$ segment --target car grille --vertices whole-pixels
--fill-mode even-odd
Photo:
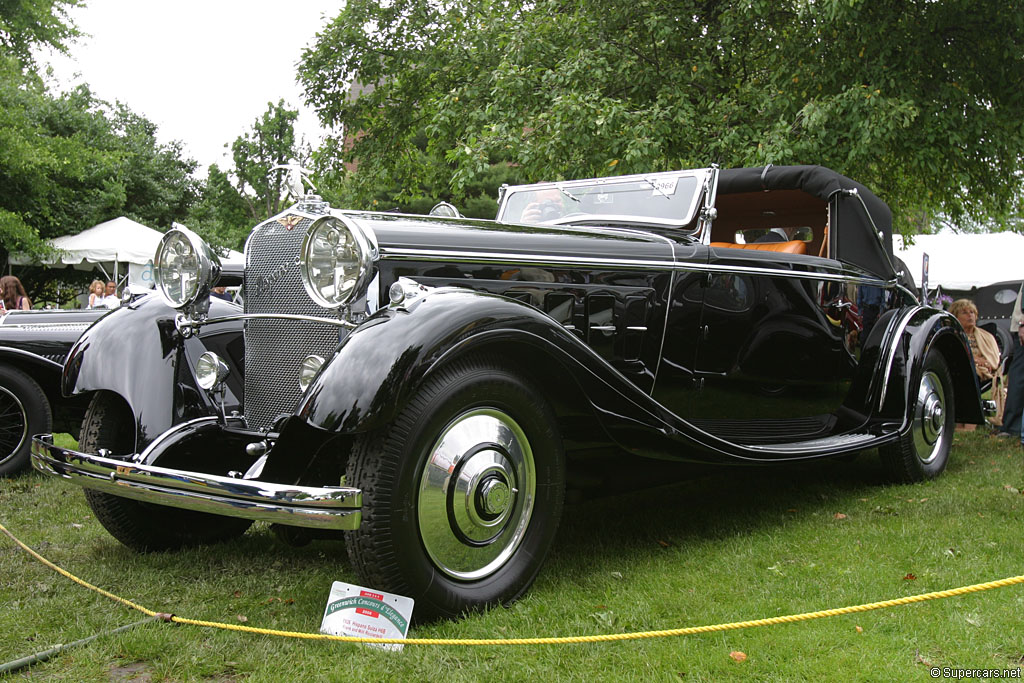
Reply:
[[[254,429],[269,428],[279,415],[293,413],[301,394],[298,384],[298,371],[301,360],[312,353],[328,359],[339,343],[338,327],[327,324],[301,321],[264,319],[245,321],[245,381],[244,398],[245,414],[248,426]],[[279,220],[270,220],[258,227],[246,245],[246,259],[244,308],[246,313],[278,313],[327,317],[331,314],[315,303],[307,294],[302,283],[298,260],[304,235],[313,221],[305,218],[290,228]]]

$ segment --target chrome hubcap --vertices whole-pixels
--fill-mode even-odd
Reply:
[[[417,513],[421,539],[430,558],[438,569],[451,577],[464,580],[480,580],[496,571],[512,556],[524,537],[533,509],[535,497],[535,478],[533,454],[524,432],[508,414],[495,408],[479,408],[459,415],[445,429],[428,451],[418,490]]]
[[[946,415],[944,390],[938,377],[934,372],[926,371],[922,378],[914,413],[914,438],[917,455],[923,463],[930,463],[939,453],[944,441],[948,436],[948,432],[945,428]]]
[[[28,437],[28,421],[24,406],[15,394],[4,387],[0,387],[0,463],[4,462],[20,450]]]

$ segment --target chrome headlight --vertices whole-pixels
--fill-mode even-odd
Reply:
[[[355,225],[334,217],[324,217],[313,223],[303,242],[301,260],[301,271],[303,283],[310,296],[320,305],[327,308],[336,308],[346,305],[363,293],[372,276],[374,270],[372,248],[366,235]]]
[[[209,246],[195,233],[183,227],[176,227],[165,234],[161,240],[154,257],[154,278],[161,295],[175,308],[183,308],[194,303],[203,296],[208,296],[210,289],[220,276],[220,264],[219,259]]]

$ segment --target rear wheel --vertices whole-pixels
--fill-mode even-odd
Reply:
[[[29,465],[31,440],[34,435],[52,431],[52,418],[50,405],[42,389],[34,379],[18,369],[0,364],[0,476],[7,476],[15,473]]]
[[[932,349],[926,357],[916,395],[909,397],[914,402],[911,428],[895,443],[880,448],[879,452],[893,479],[900,482],[915,482],[937,477],[946,467],[952,442],[955,426],[953,385],[947,363],[941,354]]]
[[[227,540],[242,535],[252,524],[251,520],[234,518],[152,504],[125,498],[90,489],[85,489],[86,500],[99,521],[109,533],[126,546],[141,552],[166,550]],[[112,394],[101,392],[95,396],[86,412],[82,427],[79,445],[83,452],[96,453],[102,448],[117,454],[131,453],[134,449],[134,427],[131,413],[120,398]]]
[[[488,605],[509,603],[521,595],[534,580],[552,542],[560,518],[564,491],[564,460],[554,415],[536,386],[517,373],[485,358],[455,362],[426,382],[388,428],[358,440],[349,459],[346,482],[363,490],[363,518],[359,529],[348,534],[347,547],[353,565],[364,585],[414,597],[418,617],[453,617]]]

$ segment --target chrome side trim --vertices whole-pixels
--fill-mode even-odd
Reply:
[[[532,265],[559,267],[571,266],[640,269],[645,268],[663,270],[672,268],[675,264],[670,261],[647,261],[628,259],[582,258],[575,256],[558,256],[531,254],[521,254],[502,252],[454,251],[429,249],[381,247],[381,255],[383,259],[440,262],[455,261],[469,263],[506,263],[511,262]]]
[[[92,322],[58,323],[21,323],[15,322],[4,325],[4,329],[34,330],[33,331],[43,330],[62,331],[60,330],[82,332],[92,324]]]
[[[145,502],[215,514],[309,528],[350,530],[358,528],[361,521],[361,490],[350,487],[308,487],[241,479],[138,464],[129,461],[80,452],[55,446],[49,433],[34,437],[32,445],[32,464],[38,471],[60,477],[83,487]]]
[[[41,361],[52,366],[59,371],[64,365],[43,356],[20,349],[9,347],[1,347],[4,355],[10,354]]]
[[[382,258],[393,260],[408,260],[432,262],[491,263],[516,263],[535,266],[597,268],[664,271],[668,270],[758,275],[815,280],[825,280],[882,287],[896,287],[897,280],[887,281],[876,278],[856,276],[838,272],[814,272],[787,270],[772,268],[741,266],[727,266],[705,263],[608,258],[586,258],[500,252],[451,251],[424,249],[382,247]],[[666,240],[669,244],[674,245],[670,240]]]
[[[901,338],[903,333],[913,317],[918,311],[923,310],[923,306],[915,306],[905,311],[901,319],[896,325],[886,353],[886,359],[884,364],[885,370],[882,375],[882,382],[877,410],[881,410],[886,398],[888,386],[898,343]]]

